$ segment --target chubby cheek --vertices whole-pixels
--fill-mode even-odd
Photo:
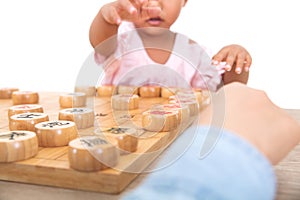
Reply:
[[[179,16],[181,11],[181,7],[180,6],[176,6],[168,5],[165,9],[165,14],[166,18],[165,16],[167,22],[170,24],[172,24],[176,21]]]
[[[177,17],[175,16],[171,18],[171,16],[169,16],[169,18],[165,20],[164,24],[164,28],[169,28],[174,24],[177,19]]]

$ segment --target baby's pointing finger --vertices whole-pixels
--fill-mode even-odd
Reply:
[[[119,15],[116,10],[112,10],[110,14],[110,17],[113,23],[117,25],[119,25],[121,22],[122,21],[120,16]]]
[[[136,4],[139,5],[143,4],[145,2],[149,0],[135,0]]]
[[[110,8],[108,9],[104,9],[101,11],[102,15],[107,22],[113,24],[119,24],[121,23],[121,19],[118,13],[115,8],[116,7],[110,6]]]
[[[137,13],[137,9],[134,5],[135,1],[123,0],[119,0],[119,2],[120,8],[121,8],[130,14],[134,14]]]
[[[149,0],[130,0],[132,4],[136,9],[138,11],[140,11],[142,7],[145,3],[146,2]]]

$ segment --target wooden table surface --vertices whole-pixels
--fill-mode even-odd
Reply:
[[[106,199],[111,200],[118,199],[127,192],[134,189],[136,187],[142,182],[146,174],[141,174],[138,178],[133,181],[124,192],[118,195],[112,195],[100,193],[82,191],[51,187],[27,184],[15,183],[14,182],[0,181],[0,200],[44,200],[51,200],[55,199],[57,200],[61,199],[66,200],[79,200],[83,199],[94,200],[98,199],[104,200]],[[276,200],[300,200],[300,145],[298,145],[284,160],[274,167],[277,175],[278,188]],[[290,109],[285,111],[289,112],[300,124],[300,110],[294,110]],[[161,156],[163,157],[163,153]]]

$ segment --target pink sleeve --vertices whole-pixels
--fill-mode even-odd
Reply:
[[[94,54],[94,59],[97,65],[100,65],[104,63],[106,59],[106,57],[100,54],[95,51]]]
[[[222,74],[224,71],[218,67],[215,66],[211,64],[211,60],[208,61],[205,57],[206,56],[202,56],[204,61],[200,61],[198,64],[197,69],[191,81],[191,83],[192,87],[197,88],[207,89],[212,91],[216,91],[221,83],[222,81]],[[212,51],[206,47],[201,45],[201,49],[205,51],[201,51],[203,55],[205,54],[209,56],[211,59]]]
[[[101,81],[101,85],[112,85],[113,80],[119,68],[120,64],[120,60],[115,58],[114,54],[113,54],[109,56],[104,56],[99,53],[98,54],[95,50],[94,55],[94,59],[96,63],[100,67],[104,70],[103,78]]]
[[[197,88],[206,89],[213,91],[216,91],[221,83],[222,77],[216,70],[213,69],[211,70],[204,72],[206,73],[196,72],[194,75],[191,81],[191,84],[193,88]],[[215,66],[211,66],[212,68]]]
[[[105,75],[101,83],[103,85],[112,85],[117,72],[118,72],[118,71],[120,64],[120,60],[118,59],[110,59],[110,63],[109,61],[106,65],[105,64],[103,68],[104,68]]]
[[[120,67],[120,63],[121,63],[119,58],[123,55],[124,49],[127,43],[127,36],[128,36],[127,32],[132,31],[134,28],[132,23],[126,22],[122,22],[118,29],[118,33],[117,40],[118,40],[117,44],[118,44],[116,48],[114,53],[109,56],[105,56],[100,54],[95,51],[94,54],[94,59],[97,65],[103,67],[105,74],[105,75],[102,81],[102,84],[113,84],[113,82],[118,71]]]

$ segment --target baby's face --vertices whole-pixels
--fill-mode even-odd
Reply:
[[[142,19],[135,22],[134,23],[136,27],[137,28],[156,27],[161,28],[165,28],[169,29],[172,25],[177,19],[183,6],[184,6],[187,0],[147,0],[141,9],[145,9],[149,16],[147,19]]]

